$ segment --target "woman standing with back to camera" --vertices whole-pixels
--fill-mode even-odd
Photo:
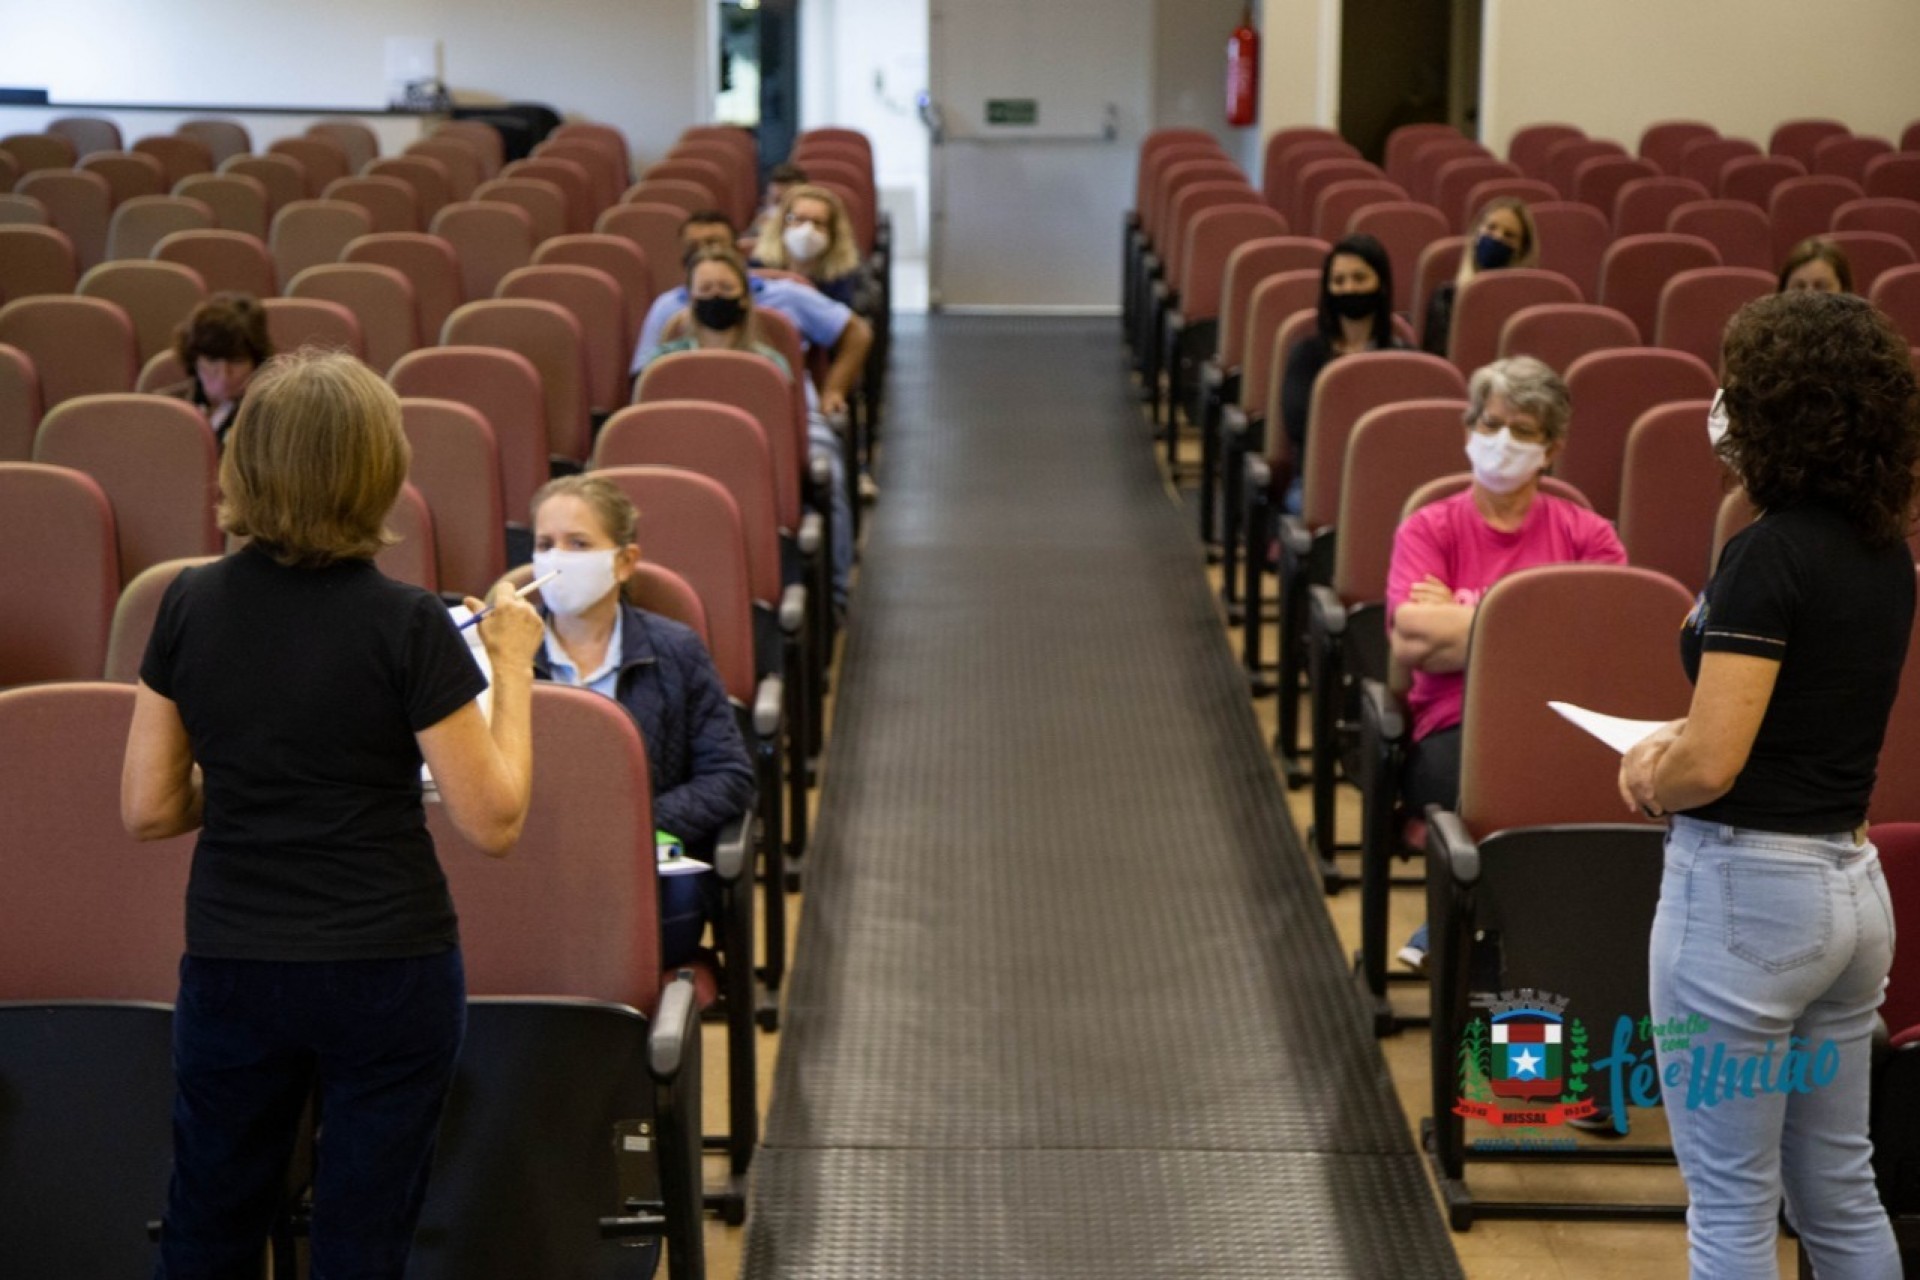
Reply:
[[[384,578],[370,558],[389,538],[381,526],[406,476],[409,454],[395,394],[371,370],[346,355],[301,355],[276,361],[255,376],[222,458],[220,525],[251,542],[215,563],[183,572],[165,594],[142,665],[122,777],[122,822],[141,840],[199,831],[186,898],[186,946],[173,1025],[174,1165],[156,1275],[167,1280],[256,1278],[308,1097],[320,1115],[310,1243],[315,1276],[399,1280],[405,1268],[443,1105],[465,1026],[465,984],[453,905],[426,826],[420,771],[425,758],[457,830],[488,853],[505,854],[517,840],[530,802],[530,668],[543,634],[539,617],[505,585],[494,590],[494,613],[478,625],[495,671],[490,724],[474,701],[486,684],[443,604],[428,592]]]
[[[1752,302],[1730,323],[1709,436],[1763,514],[1730,542],[1681,634],[1681,658],[1696,687],[1689,712],[1631,750],[1620,767],[1623,798],[1646,814],[1672,814],[1650,956],[1652,1017],[1664,1025],[1705,1024],[1704,1032],[1661,1039],[1660,1066],[1665,1107],[1688,1194],[1689,1257],[1694,1278],[1773,1276],[1780,1200],[1822,1280],[1897,1280],[1902,1263],[1875,1185],[1868,1134],[1870,1039],[1895,940],[1890,902],[1865,824],[1880,751],[1906,654],[1915,604],[1915,566],[1906,545],[1920,454],[1920,403],[1907,347],[1885,319],[1857,297],[1795,291]]]

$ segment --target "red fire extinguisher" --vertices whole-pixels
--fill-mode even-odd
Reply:
[[[1227,45],[1226,109],[1227,124],[1234,126],[1250,126],[1256,122],[1259,90],[1259,33],[1254,29],[1252,7],[1250,2],[1245,8],[1240,26],[1232,32]]]

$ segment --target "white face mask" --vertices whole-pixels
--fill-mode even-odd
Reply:
[[[1465,449],[1476,482],[1489,491],[1498,494],[1510,493],[1525,484],[1546,466],[1546,448],[1544,444],[1522,442],[1515,439],[1509,428],[1503,427],[1491,436],[1474,430],[1469,436]]]
[[[1707,420],[1707,431],[1710,444],[1717,454],[1729,430],[1729,421],[1724,402],[1724,390],[1717,390],[1711,406]]]
[[[790,258],[796,262],[811,262],[828,248],[829,237],[825,232],[809,223],[801,223],[785,228],[783,235],[783,244]]]
[[[541,587],[541,599],[552,613],[564,616],[578,616],[604,599],[616,587],[614,568],[617,549],[581,551],[548,550],[533,555],[533,574],[537,578],[558,570],[559,576]]]

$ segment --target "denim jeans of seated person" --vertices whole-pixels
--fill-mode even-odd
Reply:
[[[1876,1192],[1868,1136],[1870,1038],[1894,949],[1892,912],[1875,848],[1851,832],[1799,837],[1675,818],[1668,836],[1661,893],[1650,942],[1651,1012],[1657,1026],[1673,1030],[1656,1040],[1664,1106],[1689,1196],[1688,1224],[1691,1273],[1696,1280],[1774,1276],[1780,1199],[1822,1280],[1894,1280],[1902,1274],[1895,1240]]]

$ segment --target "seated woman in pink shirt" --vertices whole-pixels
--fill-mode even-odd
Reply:
[[[1548,564],[1578,562],[1625,564],[1627,555],[1609,522],[1575,503],[1540,491],[1540,479],[1564,447],[1572,412],[1566,384],[1544,362],[1525,356],[1499,360],[1476,371],[1469,383],[1466,448],[1474,479],[1465,491],[1421,508],[1406,519],[1396,533],[1388,583],[1389,630],[1394,660],[1410,672],[1411,744],[1401,790],[1405,807],[1416,814],[1432,803],[1452,808],[1457,802],[1460,767],[1460,727],[1468,637],[1477,603],[1498,580],[1518,570]],[[1428,939],[1424,924],[1398,957],[1416,970],[1424,966]]]

